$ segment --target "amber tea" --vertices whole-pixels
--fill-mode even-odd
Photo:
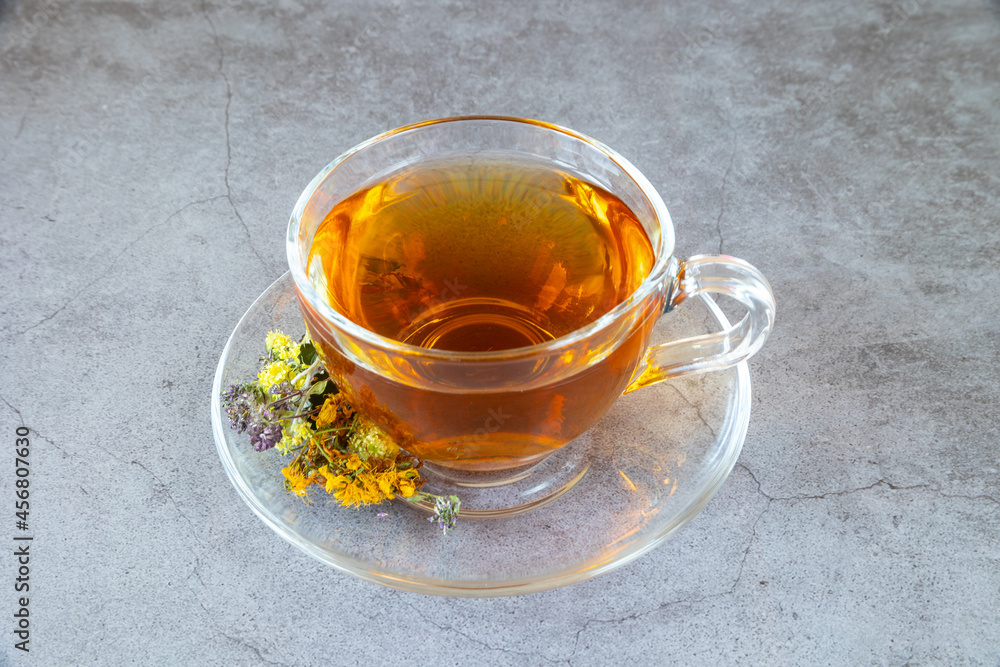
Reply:
[[[580,329],[614,308],[642,285],[655,261],[653,247],[640,221],[620,199],[603,188],[549,165],[478,155],[473,159],[419,164],[378,181],[337,203],[317,229],[309,253],[307,272],[317,289],[334,309],[363,328],[410,345],[441,350],[481,352],[519,348],[549,341]],[[582,369],[577,381],[502,396],[469,396],[457,413],[454,395],[426,392],[406,402],[410,415],[379,413],[380,395],[391,391],[392,380],[344,363],[334,343],[318,335],[325,361],[333,374],[353,372],[349,386],[365,388],[364,397],[356,392],[352,399],[366,405],[365,413],[380,415],[391,432],[394,422],[421,423],[421,431],[438,437],[416,441],[396,431],[415,455],[469,469],[508,467],[511,461],[540,457],[580,433],[620,394],[630,377],[650,327],[640,327],[630,339],[591,368]],[[474,436],[457,439],[448,434],[472,432]]]
[[[321,262],[328,303],[355,323],[384,336],[420,347],[462,351],[489,351],[534,345],[567,334],[593,321],[627,298],[645,279],[655,258],[644,228],[622,201],[607,191],[571,175],[525,162],[513,164],[479,157],[471,164],[422,165],[373,184],[337,204],[317,230],[310,250],[309,273],[315,276],[313,262]]]

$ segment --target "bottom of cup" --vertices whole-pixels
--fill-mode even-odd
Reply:
[[[469,457],[453,460],[425,461],[424,468],[436,470],[439,476],[461,483],[466,480],[470,486],[503,484],[505,480],[513,481],[553,454],[553,449],[548,448],[535,455],[518,457],[496,456]],[[484,481],[494,476],[499,481],[495,484]]]
[[[426,462],[421,469],[425,482],[420,491],[442,496],[457,495],[461,500],[460,518],[498,518],[523,513],[555,501],[583,479],[589,470],[590,452],[589,438],[585,435],[558,450],[543,456],[536,462],[501,470],[488,470],[472,471]],[[421,502],[407,504],[432,512],[432,503]]]

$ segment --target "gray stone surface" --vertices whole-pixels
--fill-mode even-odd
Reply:
[[[978,0],[881,0],[853,3],[710,0],[706,2],[352,2],[221,0],[190,2],[0,2],[0,423],[9,448],[21,423],[32,430],[31,656],[13,650],[14,558],[2,558],[2,654],[10,664],[390,664],[753,664],[1000,665],[1000,426],[1000,4]],[[529,596],[486,600],[433,598],[386,589],[330,570],[281,541],[242,504],[218,464],[207,406],[215,363],[233,325],[252,300],[284,270],[283,233],[292,204],[313,175],[336,154],[379,132],[419,119],[476,112],[538,117],[597,137],[629,157],[663,194],[676,223],[679,255],[722,252],[746,258],[770,276],[779,304],[777,329],[752,364],[754,411],[740,464],[711,504],[669,542],[626,567],[580,585]],[[9,453],[0,472],[7,545],[14,534],[14,463]]]

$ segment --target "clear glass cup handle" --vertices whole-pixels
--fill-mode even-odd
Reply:
[[[715,293],[730,296],[745,305],[748,312],[738,323],[723,331],[693,337],[651,347],[624,393],[673,377],[726,368],[745,360],[757,352],[765,342],[772,328],[775,315],[775,300],[769,284],[762,274],[747,262],[733,257],[700,255],[680,262],[674,291],[669,294],[663,312],[668,312],[688,298],[698,293]]]

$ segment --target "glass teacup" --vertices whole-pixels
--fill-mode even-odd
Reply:
[[[673,256],[674,233],[668,210],[652,186],[627,160],[597,141],[561,127],[525,119],[478,116],[434,120],[400,128],[375,137],[344,153],[317,175],[299,198],[288,227],[287,254],[305,323],[328,371],[355,408],[417,457],[441,467],[470,473],[524,469],[563,447],[592,426],[622,394],[671,377],[729,367],[751,356],[762,346],[772,327],[776,305],[766,279],[745,261],[725,256],[699,256],[680,261]],[[620,200],[640,223],[652,251],[647,277],[617,305],[575,329],[549,339],[533,338],[529,325],[510,324],[507,334],[525,344],[493,350],[446,349],[408,343],[429,324],[440,324],[444,311],[470,303],[492,303],[489,293],[471,297],[460,294],[464,278],[460,275],[420,312],[409,313],[408,336],[389,337],[349,316],[341,301],[334,306],[326,276],[331,267],[310,264],[310,252],[320,225],[341,213],[338,206],[372,186],[390,175],[442,163],[474,165],[485,157],[529,164],[588,183]],[[648,340],[657,318],[700,291],[729,295],[745,305],[748,313],[728,330],[649,347]],[[413,277],[395,277],[409,286]]]

